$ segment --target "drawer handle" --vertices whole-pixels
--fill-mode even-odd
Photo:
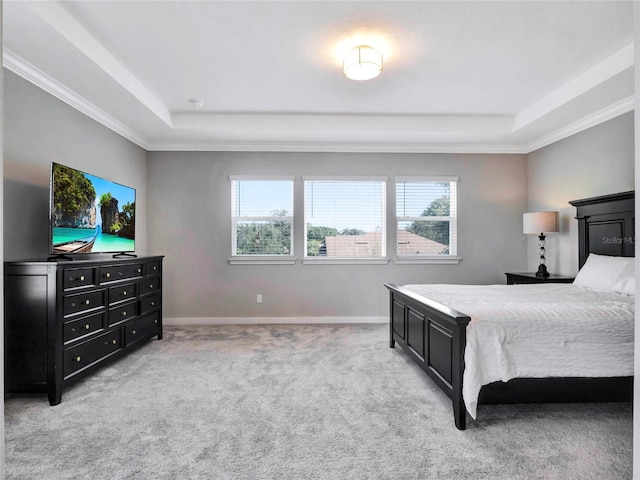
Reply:
[[[89,330],[90,328],[90,324],[85,324],[84,327],[84,329]]]
[[[122,295],[125,296],[127,296],[127,291],[123,291]]]
[[[79,356],[77,356],[73,358],[74,363],[75,362],[79,362],[81,361],[81,357]]]
[[[127,312],[125,311],[124,311],[120,314],[125,317],[127,316]]]
[[[154,271],[157,271],[157,267],[155,265],[153,268]]]
[[[90,304],[90,300],[88,299],[86,299],[84,303],[85,305],[89,305]]]
[[[158,320],[157,319],[153,321],[155,322],[153,323],[158,324]]]
[[[141,268],[138,268],[137,271],[137,273],[141,273],[142,269],[141,271]]]
[[[117,340],[114,339],[113,341],[112,339],[110,343],[113,345],[116,345],[117,344]]]
[[[136,333],[136,330],[132,330],[131,333],[133,335],[137,334]]]
[[[154,288],[154,286],[155,285],[151,284],[149,286],[150,289]]]
[[[105,276],[107,277],[105,278],[110,278],[111,275],[108,271]]]
[[[153,300],[150,304],[151,306],[155,306],[155,302]]]
[[[83,275],[82,274],[79,278],[80,281],[84,281],[85,280],[85,276]]]

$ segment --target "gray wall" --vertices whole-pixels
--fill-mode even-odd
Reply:
[[[165,255],[164,315],[169,318],[306,317],[385,317],[388,313],[388,301],[383,282],[412,283],[504,283],[504,271],[523,270],[525,263],[524,252],[526,240],[521,231],[521,217],[526,205],[525,157],[520,155],[383,154],[150,152],[148,156],[149,234],[149,253]],[[463,260],[457,265],[374,265],[292,265],[229,265],[228,260],[231,254],[230,189],[229,175],[296,175],[299,183],[301,175],[382,175],[391,178],[396,175],[459,175],[459,254]],[[296,221],[302,221],[302,209],[299,200],[296,205]],[[301,259],[302,242],[299,238],[295,255]],[[256,304],[256,293],[263,294],[263,304]],[[300,199],[301,189],[295,193]]]
[[[136,252],[143,254],[147,251],[147,210],[146,151],[14,74],[5,70],[4,89],[4,260],[45,259],[48,253],[48,224],[50,163],[54,161],[136,188]]]
[[[568,275],[574,275],[578,269],[578,236],[575,209],[568,202],[572,200],[626,191],[634,190],[634,124],[633,111],[529,154],[527,160],[527,211],[556,210],[560,212],[560,233],[547,236],[547,265],[550,272]],[[538,244],[536,235],[530,237],[527,247],[528,270],[536,271],[538,263]]]
[[[387,313],[387,297],[382,282],[413,283],[504,283],[504,271],[533,270],[537,264],[537,239],[522,236],[521,214],[526,211],[554,209],[561,211],[561,234],[548,236],[549,270],[570,275],[577,271],[576,224],[569,200],[633,189],[634,167],[633,115],[627,114],[527,155],[511,155],[270,153],[147,152],[10,72],[5,72],[4,181],[4,254],[6,260],[44,258],[47,254],[49,162],[57,161],[137,188],[137,252],[166,255],[165,314],[168,318],[315,317],[384,317]],[[333,175],[383,175],[391,178],[402,175],[459,175],[459,253],[463,260],[457,265],[359,265],[228,265],[231,248],[229,174]],[[301,189],[297,191],[297,215],[301,220]],[[298,237],[297,256],[301,258],[303,241]],[[256,304],[255,295],[261,292],[265,302]]]

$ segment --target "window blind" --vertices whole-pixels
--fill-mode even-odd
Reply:
[[[347,258],[351,259],[366,258],[382,258],[386,256],[386,179],[360,179],[356,178],[340,179],[304,179],[305,205],[305,217],[306,257]]]
[[[457,177],[421,177],[396,179],[397,256],[431,257],[438,256],[457,256]]]

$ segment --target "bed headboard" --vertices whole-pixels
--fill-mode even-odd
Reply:
[[[620,193],[572,201],[568,202],[576,207],[579,233],[579,269],[583,266],[590,253],[605,255],[631,257],[635,256],[635,191]]]

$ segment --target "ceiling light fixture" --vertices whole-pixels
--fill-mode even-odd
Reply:
[[[364,45],[360,45],[351,50],[345,57],[343,63],[343,70],[346,77],[353,80],[368,80],[374,78],[379,75],[383,68],[383,59],[382,54],[370,46]]]

